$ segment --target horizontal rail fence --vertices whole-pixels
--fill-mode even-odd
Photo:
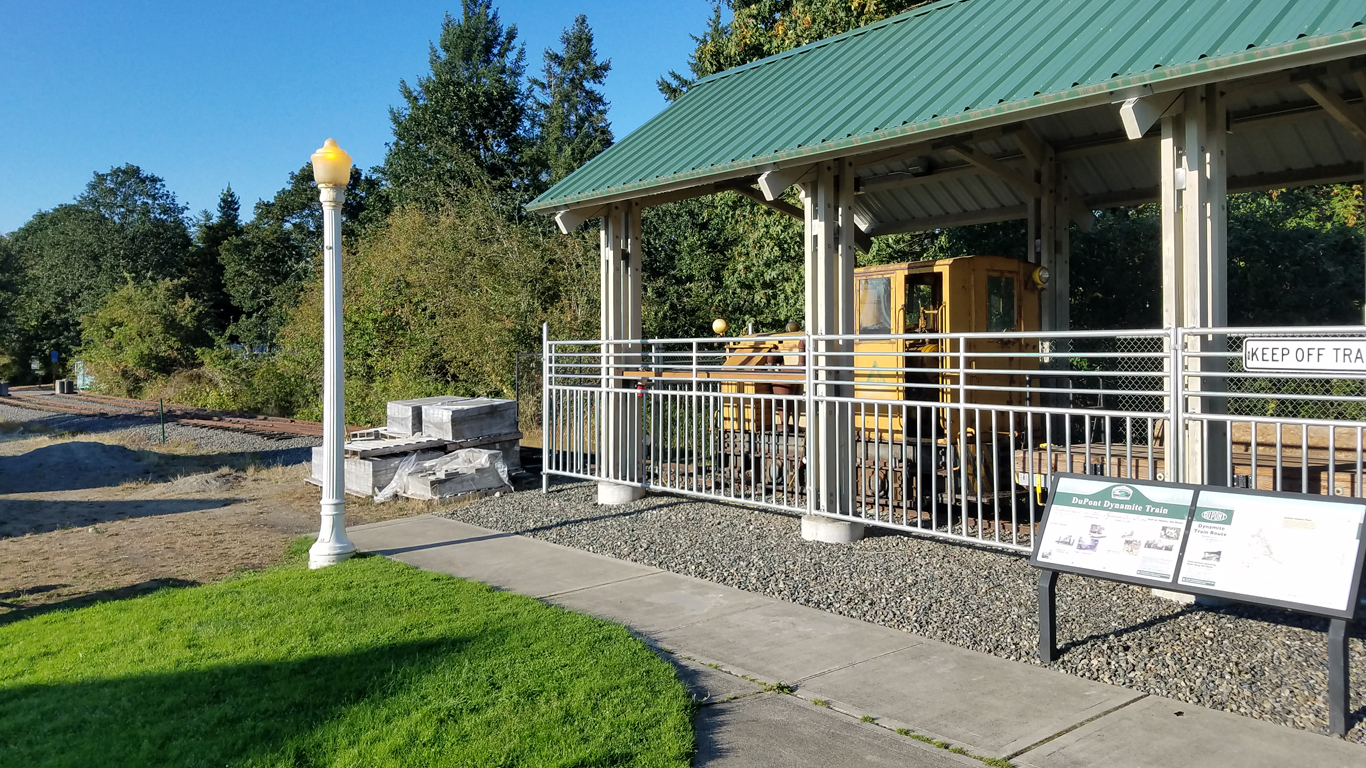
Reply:
[[[1192,458],[1188,478],[1218,485],[1321,495],[1362,497],[1366,427],[1366,372],[1278,372],[1246,371],[1243,366],[1243,345],[1248,338],[1321,340],[1331,348],[1335,339],[1361,343],[1366,337],[1361,327],[1180,329],[1182,393],[1181,431],[1187,443],[1203,444],[1204,450]]]
[[[1029,549],[1051,474],[1069,472],[1140,481],[1180,480],[1360,497],[1366,424],[1366,375],[1249,374],[1241,369],[1242,340],[1251,334],[1366,338],[1360,329],[1247,329],[847,336],[799,334],[732,338],[610,341],[548,341],[543,359],[546,472],[818,515],[1019,550]]]
[[[1170,365],[1170,333],[1162,331],[1125,334],[1077,331],[1065,333],[926,334],[895,336],[814,336],[814,410],[830,410],[836,439],[816,440],[814,463],[828,462],[850,473],[838,478],[838,493],[821,493],[823,514],[889,527],[1022,550],[1029,549],[1050,474],[1061,471],[1135,479],[1159,479],[1164,473],[1162,445],[1148,436],[1162,434],[1166,365]]]

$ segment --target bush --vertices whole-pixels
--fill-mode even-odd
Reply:
[[[597,336],[597,238],[589,236],[562,237],[548,231],[542,221],[508,220],[487,189],[465,189],[437,215],[410,208],[395,211],[384,226],[373,230],[347,251],[343,275],[347,421],[351,424],[383,424],[387,400],[443,395],[512,397],[515,352],[540,349],[541,322],[548,322],[555,337],[586,333]],[[301,418],[319,418],[323,343],[322,284],[316,279],[304,292],[301,302],[279,337],[278,371],[289,391],[307,390],[309,400],[294,413]]]
[[[287,374],[281,367],[279,359],[273,355],[250,355],[235,349],[221,347],[200,350],[199,356],[202,366],[176,372],[166,379],[146,389],[143,394],[149,398],[213,409],[276,416],[291,416],[316,398],[315,388],[308,380]]]
[[[121,396],[138,397],[148,385],[198,362],[196,349],[208,341],[200,323],[204,308],[199,302],[187,295],[180,281],[166,280],[150,283],[136,283],[131,281],[104,297],[97,310],[81,319],[82,347],[81,353],[98,391]]]

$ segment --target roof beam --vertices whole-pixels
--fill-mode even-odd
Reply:
[[[893,173],[859,179],[855,194],[866,194],[891,189],[910,187],[962,177],[979,175],[981,171],[976,166],[965,163],[936,170],[927,174]]]
[[[1366,141],[1366,115],[1362,114],[1361,110],[1350,105],[1338,94],[1325,86],[1321,81],[1314,77],[1310,77],[1297,83],[1301,88],[1331,116],[1360,140]]]
[[[1126,135],[1131,140],[1141,139],[1156,122],[1163,117],[1178,113],[1184,109],[1184,92],[1166,92],[1151,96],[1130,98],[1124,101],[1119,111]]]
[[[1040,170],[1046,162],[1048,145],[1034,133],[1033,129],[1023,125],[1021,130],[1011,136],[1029,164],[1036,171]]]
[[[733,191],[771,209],[785,214],[799,221],[805,222],[805,211],[785,201],[766,199],[765,194],[746,184],[723,185],[720,189]],[[872,234],[854,225],[854,242],[857,249],[865,253],[871,252],[872,243]]]
[[[738,184],[724,185],[719,190],[734,191],[773,210],[783,213],[800,221],[805,221],[805,214],[801,209],[783,200],[769,200],[758,190],[747,184],[742,183]]]
[[[1362,165],[1358,162],[1304,169],[1296,169],[1228,178],[1227,189],[1229,194],[1262,191],[1273,189],[1338,183],[1359,182],[1362,176]],[[1158,187],[1147,187],[1103,193],[1086,197],[1085,202],[1088,206],[1099,209],[1136,205],[1157,201],[1160,191]]]
[[[1028,196],[1037,197],[1042,196],[1042,189],[1039,183],[1022,175],[1006,164],[969,146],[961,145],[946,148],[944,151],[982,169],[994,175]]]
[[[554,221],[562,234],[568,235],[588,220],[601,216],[607,206],[598,206],[594,207],[564,210],[557,212],[554,217]]]
[[[874,236],[931,230],[1019,219],[1027,217],[1027,205],[1016,205],[968,212],[922,217],[878,224],[869,228],[868,233]]]
[[[796,183],[812,169],[815,165],[800,165],[766,171],[759,176],[758,181],[759,188],[768,202],[778,200],[789,187]]]

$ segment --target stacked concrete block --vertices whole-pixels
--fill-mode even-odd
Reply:
[[[425,499],[439,499],[479,492],[511,488],[508,477],[509,470],[500,451],[475,448],[458,450],[439,459],[420,463],[406,477],[402,494],[410,498]]]
[[[387,485],[393,478],[397,469],[407,454],[395,454],[386,456],[361,458],[350,456],[344,457],[344,488],[346,493],[358,496],[372,496]],[[313,447],[312,452],[312,479],[315,484],[321,485],[322,447]],[[423,450],[416,453],[418,462],[433,460],[446,455],[441,450]]]
[[[520,434],[517,430],[517,405],[515,401],[447,396],[388,402],[386,427],[358,431],[344,445],[345,492],[355,495],[373,496],[389,486],[409,458],[413,460],[409,474],[392,488],[404,496],[427,499],[442,498],[506,486],[508,473],[520,472]],[[469,469],[461,456],[496,456],[490,463],[498,469]],[[313,448],[312,483],[321,484],[321,448]]]
[[[457,402],[424,404],[422,408],[422,433],[450,441],[457,441],[511,434],[517,432],[517,401],[483,398],[469,398]]]
[[[387,420],[386,431],[395,435],[423,435],[423,407],[447,404],[453,405],[470,398],[443,396],[399,401],[390,401],[387,405]]]

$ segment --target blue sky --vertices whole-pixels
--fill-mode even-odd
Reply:
[[[0,0],[0,232],[14,231],[38,211],[71,201],[97,171],[130,162],[161,177],[192,213],[216,206],[220,191],[230,183],[241,199],[246,217],[258,198],[270,198],[330,135],[366,169],[381,162],[390,132],[388,108],[397,103],[400,77],[412,82],[427,71],[428,44],[436,37],[445,11],[459,15],[460,2],[194,2],[84,2]],[[505,24],[514,24],[527,48],[528,70],[539,71],[543,49],[553,45],[578,12],[587,14],[601,56],[613,60],[606,88],[614,130],[620,138],[665,106],[653,82],[670,67],[686,72],[687,58],[712,9],[709,0],[649,3],[602,0],[563,2],[494,0]]]

